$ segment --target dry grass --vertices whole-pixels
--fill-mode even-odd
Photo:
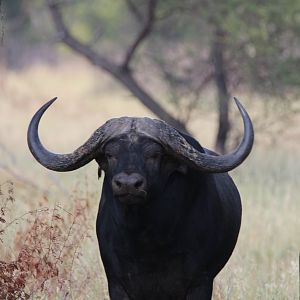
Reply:
[[[92,224],[89,217],[89,199],[92,195],[87,192],[83,197],[78,190],[74,190],[69,200],[74,204],[72,212],[65,209],[61,204],[56,202],[53,207],[49,209],[49,200],[44,196],[40,204],[45,204],[39,208],[26,212],[19,216],[15,217],[13,212],[17,202],[14,193],[14,185],[12,181],[8,181],[1,184],[0,207],[1,214],[0,241],[2,246],[0,268],[0,299],[87,299],[85,287],[89,286],[93,288],[89,296],[106,298],[106,289],[100,289],[103,274],[97,255],[90,256],[88,260],[85,255],[90,252],[85,248],[95,244]],[[91,268],[87,263],[92,265],[97,267]],[[99,287],[95,289],[96,281]],[[86,192],[89,187],[85,186]]]
[[[2,209],[0,215],[0,264],[1,292],[12,283],[19,298],[44,299],[107,299],[107,289],[94,228],[102,181],[97,181],[96,164],[91,164],[73,173],[62,174],[50,172],[37,164],[27,149],[26,138],[27,126],[32,115],[41,104],[52,97],[57,96],[61,99],[48,111],[41,124],[42,141],[52,150],[58,152],[69,152],[82,143],[99,125],[109,118],[124,115],[151,115],[126,92],[82,61],[70,62],[58,67],[36,66],[18,73],[1,70],[0,85],[0,156],[0,205]],[[264,134],[259,135],[259,143],[248,161],[232,174],[242,195],[244,212],[242,227],[237,247],[230,261],[218,277],[215,284],[214,299],[298,299],[298,258],[300,246],[300,203],[297,193],[299,183],[299,156],[295,151],[299,146],[299,129],[282,133],[273,149],[263,146]],[[207,112],[191,122],[190,126],[204,146],[212,147],[215,129],[215,114]],[[280,142],[286,139],[292,140],[288,147],[283,147]],[[259,115],[257,107],[255,113]]]
[[[241,170],[236,171],[233,175],[241,193],[243,202],[243,221],[238,243],[233,256],[229,263],[217,278],[215,299],[298,299],[299,276],[298,263],[300,244],[299,230],[300,226],[299,214],[300,210],[297,188],[300,184],[299,173],[300,166],[299,157],[292,156],[288,157],[284,154],[276,151],[272,153],[262,153],[257,150]]]

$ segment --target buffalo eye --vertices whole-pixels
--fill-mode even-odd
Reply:
[[[161,157],[163,154],[163,152],[160,146],[156,144],[152,143],[149,146],[149,144],[144,147],[144,157],[146,160],[147,161],[158,161]]]
[[[117,159],[117,155],[113,153],[109,152],[107,152],[105,153],[105,157],[108,161],[109,160]]]
[[[161,152],[155,151],[157,152],[147,153],[145,154],[145,158],[147,162],[152,163],[152,162],[156,162],[160,161],[162,154]]]

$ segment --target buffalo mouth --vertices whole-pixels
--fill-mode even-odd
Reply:
[[[129,205],[142,204],[146,202],[146,194],[144,195],[140,195],[129,193],[125,193],[123,194],[115,195],[115,198],[120,202],[123,204]]]

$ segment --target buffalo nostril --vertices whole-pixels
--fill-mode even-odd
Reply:
[[[114,194],[117,195],[121,195],[130,194],[139,196],[146,193],[146,179],[139,174],[135,173],[128,174],[126,173],[120,173],[116,175],[115,175],[112,180],[112,189]]]
[[[120,188],[122,185],[122,183],[120,181],[116,180],[114,180],[115,184]]]
[[[135,188],[137,189],[141,187],[143,185],[144,181],[141,179],[139,180],[137,180],[134,185]]]

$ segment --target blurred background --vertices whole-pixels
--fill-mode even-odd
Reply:
[[[254,123],[256,136],[254,149],[248,160],[231,174],[241,193],[244,209],[242,227],[237,246],[230,261],[215,280],[214,299],[298,299],[298,260],[300,245],[300,204],[297,188],[300,183],[299,149],[300,145],[300,2],[295,0],[259,1],[233,0],[226,1],[208,0],[89,0],[85,1],[71,0],[0,0],[0,259],[6,267],[5,275],[24,298],[63,299],[108,299],[106,284],[95,234],[95,222],[101,189],[102,178],[97,181],[97,164],[93,163],[75,172],[60,174],[46,170],[35,161],[27,148],[26,133],[31,117],[41,105],[55,96],[60,98],[46,113],[40,125],[40,135],[45,146],[54,152],[62,153],[71,152],[79,146],[100,126],[109,118],[121,116],[148,116],[163,119],[180,130],[190,133],[205,147],[221,153],[228,152],[238,144],[243,133],[241,118],[233,100],[234,95],[244,104]],[[0,284],[9,291],[8,280]],[[15,264],[21,271],[16,275],[13,271]]]

